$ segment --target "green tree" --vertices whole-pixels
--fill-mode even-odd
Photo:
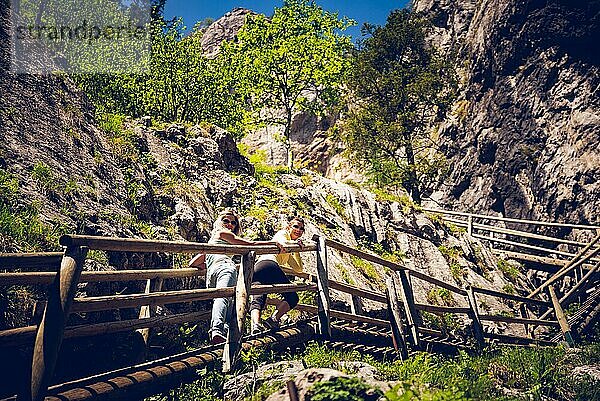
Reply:
[[[219,58],[235,72],[231,74],[237,78],[232,90],[244,99],[248,107],[247,113],[248,121],[256,125],[267,124],[281,125],[283,129],[283,138],[288,154],[288,168],[293,166],[290,138],[290,129],[294,113],[303,110],[319,114],[336,104],[341,96],[340,87],[349,65],[348,53],[352,48],[350,38],[339,33],[355,23],[347,18],[338,19],[338,15],[324,10],[313,1],[303,0],[285,0],[282,8],[276,8],[271,19],[261,15],[249,15],[244,26],[238,33],[235,41],[224,44]]]
[[[385,27],[366,25],[362,32],[371,35],[362,42],[353,59],[353,64],[348,84],[351,99],[347,118],[341,136],[346,143],[354,161],[361,166],[366,166],[368,175],[380,186],[401,186],[407,190],[415,202],[420,203],[424,193],[445,169],[445,159],[439,151],[432,136],[431,127],[450,108],[456,87],[456,75],[451,62],[426,41],[429,22],[420,15],[406,10],[395,10],[389,15]]]

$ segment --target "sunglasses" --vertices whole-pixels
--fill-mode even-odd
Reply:
[[[222,220],[221,220],[223,224],[231,224],[235,226],[237,226],[238,222],[235,220],[231,220],[227,218],[222,218]]]
[[[296,224],[291,226],[293,227],[291,228],[303,231],[306,229],[302,226]]]

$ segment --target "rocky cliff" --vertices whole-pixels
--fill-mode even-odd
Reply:
[[[596,1],[540,1],[492,0],[475,1],[415,0],[414,9],[429,14],[436,26],[434,39],[441,47],[457,47],[462,78],[462,93],[451,115],[441,129],[444,147],[450,156],[453,168],[449,179],[433,197],[449,206],[469,211],[499,214],[514,217],[598,224],[597,212],[600,205],[600,150],[598,133],[600,128],[600,98],[597,93],[600,82],[600,59],[596,43],[600,35],[600,3]]]

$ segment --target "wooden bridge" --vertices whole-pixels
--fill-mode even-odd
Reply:
[[[288,251],[315,252],[317,275],[301,274],[307,284],[271,285],[251,285],[255,255],[279,252],[275,246],[244,246],[84,236],[63,236],[60,241],[66,251],[59,253],[18,254],[0,254],[0,286],[17,285],[48,285],[47,301],[39,324],[0,331],[0,355],[3,349],[26,346],[33,347],[31,367],[27,386],[0,396],[7,400],[131,400],[161,392],[198,378],[198,369],[222,363],[224,371],[234,371],[242,349],[252,347],[282,349],[314,339],[326,340],[333,348],[351,345],[365,352],[406,358],[414,351],[462,348],[475,351],[491,343],[526,345],[551,345],[563,340],[571,346],[576,342],[575,327],[582,333],[598,318],[600,289],[597,271],[600,233],[588,243],[563,240],[506,227],[508,223],[527,224],[526,220],[502,221],[504,228],[476,221],[487,216],[438,211],[429,212],[462,216],[467,219],[450,217],[454,224],[464,226],[470,235],[512,247],[521,247],[527,251],[497,250],[518,258],[555,267],[553,275],[526,297],[473,286],[462,288],[374,255],[323,237],[313,237],[314,242],[303,248],[293,247]],[[219,297],[235,297],[235,312],[225,346],[211,346],[64,383],[53,383],[53,375],[63,340],[138,330],[147,343],[152,328],[210,319],[210,311],[173,314],[168,316],[156,315],[155,306],[215,299]],[[136,252],[162,252],[192,254],[197,252],[240,254],[242,258],[237,285],[229,288],[161,291],[164,278],[186,278],[202,276],[204,272],[194,269],[155,269],[91,272],[82,270],[88,250]],[[243,333],[249,295],[291,291],[316,291],[317,306],[300,304],[297,309],[314,316],[278,330],[251,336]],[[389,271],[385,294],[328,279],[328,254],[333,250],[387,267]],[[77,284],[87,282],[111,282],[146,280],[146,292],[137,294],[84,297],[76,297]],[[69,314],[111,310],[124,308],[140,308],[140,318],[83,325],[67,325]],[[465,306],[441,306],[418,302],[412,290],[417,279],[451,292]],[[519,305],[520,317],[485,314],[478,310],[482,297],[493,297]],[[423,317],[424,312],[439,315],[461,316],[466,325],[458,330],[430,327]],[[575,253],[546,248],[547,256],[540,256],[540,247],[516,241],[513,238],[533,239],[581,248]],[[493,333],[489,326],[493,321],[522,326],[526,335],[518,336]],[[350,311],[333,310],[330,295],[334,291],[350,295]],[[361,307],[364,299],[383,307],[378,318],[366,315]],[[570,285],[559,298],[554,287],[566,277],[570,277]],[[563,310],[576,299],[581,306],[567,319]],[[563,225],[570,229],[596,230],[600,227]],[[481,235],[486,230],[496,235]]]

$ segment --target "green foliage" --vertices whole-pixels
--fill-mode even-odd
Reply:
[[[456,305],[456,301],[453,296],[453,293],[447,289],[443,288],[432,288],[426,295],[427,300],[432,304],[437,305],[453,306]]]
[[[32,171],[31,176],[37,183],[41,189],[45,193],[53,193],[58,187],[58,180],[55,175],[51,168],[43,162],[37,162],[34,166]]]
[[[456,247],[449,247],[442,245],[437,247],[449,264],[450,272],[453,278],[459,283],[466,277],[467,273],[463,266],[459,263],[458,258],[463,257],[463,253],[461,249]]]
[[[342,219],[346,220],[347,216],[344,208],[340,201],[337,197],[330,193],[328,193],[325,197],[325,201],[331,206]]]
[[[450,390],[446,391],[442,390],[430,389],[424,386],[420,387],[416,387],[410,383],[406,382],[395,385],[393,389],[384,394],[386,400],[391,401],[467,401],[462,392],[457,392]]]
[[[339,377],[332,380],[318,382],[311,387],[307,394],[307,399],[314,401],[375,401],[379,399],[382,394],[381,391],[374,389],[369,386],[361,379],[354,377]]]
[[[355,256],[350,256],[351,262],[355,269],[361,273],[367,279],[372,283],[370,284],[383,288],[384,284],[383,279],[381,275],[377,270],[372,263]]]
[[[423,193],[432,190],[433,185],[449,170],[445,158],[438,150],[428,131],[430,124],[443,116],[453,101],[456,84],[455,71],[449,62],[426,41],[426,35],[431,26],[421,15],[405,10],[395,10],[388,17],[386,25],[382,27],[369,25],[363,29],[371,36],[364,40],[361,48],[354,57],[348,86],[355,100],[340,136],[346,142],[355,162],[364,169],[373,182],[382,187],[388,186],[405,188],[415,202],[420,204]]]
[[[58,238],[68,230],[62,223],[45,224],[40,217],[40,204],[33,202],[26,202],[20,195],[18,178],[0,168],[0,242],[2,246],[10,248],[15,247],[22,251],[46,251],[59,249]],[[44,181],[50,177],[54,183],[53,176],[42,163],[36,170],[36,176]]]
[[[351,285],[355,285],[355,281],[353,280],[345,266],[341,264],[337,264],[336,267],[336,271],[337,269],[340,273],[343,281]]]
[[[337,14],[327,12],[310,0],[285,0],[282,8],[276,8],[272,17],[268,18],[263,15],[249,15],[245,24],[236,36],[236,41],[223,44],[218,58],[230,76],[237,77],[232,83],[235,93],[242,97],[251,106],[247,118],[255,124],[279,124],[284,130],[282,139],[291,155],[289,137],[293,113],[299,110],[306,110],[319,114],[334,106],[340,98],[340,85],[348,68],[349,59],[345,55],[352,46],[349,37],[338,34],[353,23],[349,19],[338,19]],[[283,117],[264,109],[284,111]],[[288,168],[292,167],[293,159],[288,157]]]
[[[503,259],[498,258],[500,259],[497,260],[497,265],[499,269],[503,274],[505,277],[512,281],[515,281],[518,277],[520,273],[519,269],[517,268],[512,264]]]
[[[509,283],[509,284],[504,285],[502,288],[503,291],[508,294],[515,294],[516,292],[514,285]]]

